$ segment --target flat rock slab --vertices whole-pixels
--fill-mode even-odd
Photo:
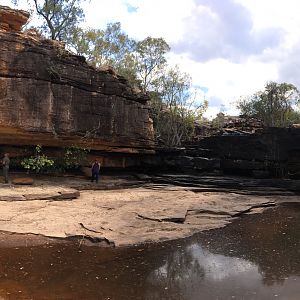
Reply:
[[[21,186],[16,187],[12,185],[2,185],[0,189],[0,201],[23,201],[40,200],[59,201],[74,199],[80,197],[80,192],[76,189],[54,186],[51,187],[47,186],[39,187],[27,186],[29,187]]]
[[[80,196],[80,192],[78,190],[74,190],[71,189],[67,190],[63,190],[58,192],[59,195],[57,199],[61,200],[74,199],[78,198]]]
[[[76,192],[66,187],[54,190],[47,186],[39,189],[27,191],[27,201],[11,201],[1,202],[0,219],[0,230],[26,234],[31,233],[51,237],[69,238],[83,237],[96,242],[106,240],[118,246],[130,245],[147,242],[162,241],[186,237],[198,232],[224,226],[235,219],[237,215],[249,212],[253,208],[262,207],[273,205],[276,200],[276,196],[268,197],[263,196],[243,195],[232,193],[196,193],[178,188],[162,187],[157,190],[144,187],[109,191],[102,190],[82,191],[76,201],[38,201],[30,201],[29,198],[41,197],[46,198],[51,196],[55,198],[65,195],[77,196]],[[288,196],[291,201],[300,201],[298,196]]]
[[[21,177],[19,178],[15,178],[12,180],[12,184],[19,185],[33,185],[34,181],[32,178],[28,177]]]
[[[175,201],[174,197],[174,193],[168,193],[164,192],[160,193],[156,193],[156,197],[152,199],[150,206],[148,201],[142,201],[136,209],[139,217],[150,220],[161,222],[166,221],[164,222],[184,223],[189,206],[184,204],[183,198],[186,196],[186,192],[180,193],[179,194],[179,190]],[[172,203],[172,205],[169,204]]]
[[[0,197],[0,201],[24,201],[27,199],[22,195],[1,195]]]
[[[46,193],[40,193],[26,194],[23,196],[27,199],[25,200],[57,200],[59,198],[60,194],[57,192],[53,192],[49,193],[50,192]]]

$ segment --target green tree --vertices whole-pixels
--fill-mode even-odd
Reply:
[[[137,85],[141,88],[143,92],[154,90],[153,83],[161,74],[166,65],[166,53],[171,49],[164,39],[147,37],[146,39],[138,42],[128,36],[121,28],[121,24],[118,22],[108,24],[105,30],[99,29],[89,29],[85,30],[81,28],[73,28],[71,33],[67,42],[70,48],[75,50],[77,54],[85,56],[88,62],[95,67],[100,67],[106,65],[113,67],[118,74],[123,76],[128,79],[130,83]]]
[[[95,67],[100,67],[106,65],[113,67],[118,74],[127,78],[131,83],[135,83],[137,81],[136,74],[136,63],[134,54],[136,42],[133,39],[129,38],[127,34],[122,31],[121,24],[117,22],[108,24],[105,30],[95,29],[89,29],[85,30],[80,28],[74,28],[70,37],[67,41],[69,47],[75,50],[77,54],[85,56],[88,62]]]
[[[284,83],[269,82],[266,85],[264,90],[258,92],[251,96],[246,98],[242,98],[239,102],[237,106],[240,110],[242,115],[249,117],[254,117],[259,119],[263,121],[264,125],[270,127],[284,127],[298,120],[299,118],[298,113],[295,109],[295,106],[299,103],[300,97],[298,89],[292,84]]]
[[[47,36],[48,36],[53,40],[65,40],[68,36],[70,31],[73,28],[84,19],[84,14],[82,8],[80,7],[80,3],[86,0],[27,0],[28,3],[43,21],[43,23],[40,27],[41,31]],[[12,0],[12,3],[16,5],[18,4],[19,0]]]
[[[166,66],[167,61],[165,56],[168,51],[170,51],[170,48],[166,41],[162,38],[156,38],[148,37],[143,40],[138,42],[137,41],[135,54],[136,60],[137,72],[137,76],[140,81],[142,89],[144,92],[148,91],[152,89],[151,85],[159,78],[163,70]]]
[[[213,126],[217,128],[222,128],[224,126],[225,120],[225,115],[221,110],[212,121]]]
[[[151,97],[151,102],[152,114],[156,136],[160,142],[169,147],[179,146],[183,143],[192,139],[194,132],[195,122],[200,119],[207,108],[207,102],[205,101],[199,103],[198,99],[198,95],[196,91],[192,91],[191,77],[187,74],[181,72],[177,66],[164,71],[163,75],[153,83],[156,88],[155,92],[150,93]]]

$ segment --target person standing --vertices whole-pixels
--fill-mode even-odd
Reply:
[[[10,154],[6,153],[5,152],[4,157],[2,160],[3,169],[3,173],[5,181],[5,183],[8,183],[8,179],[9,167],[10,162],[9,155]]]
[[[98,183],[100,168],[100,164],[97,159],[96,159],[92,165],[92,179],[91,181],[93,182],[95,178],[96,183]]]

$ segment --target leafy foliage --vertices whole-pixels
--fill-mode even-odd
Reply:
[[[143,40],[138,42],[136,46],[136,53],[137,75],[140,80],[142,88],[144,92],[151,90],[153,82],[159,78],[162,71],[166,65],[167,61],[165,55],[171,49],[164,39],[148,37]]]
[[[27,0],[28,4],[34,9],[39,17],[43,19],[43,23],[40,27],[41,31],[48,36],[53,40],[65,40],[69,34],[70,30],[76,26],[80,22],[84,19],[84,14],[82,9],[79,4],[85,0]],[[19,0],[12,0],[12,3],[16,5],[18,4]]]
[[[117,73],[124,76],[133,83],[136,81],[136,66],[133,53],[135,48],[136,43],[133,39],[129,38],[127,34],[122,31],[121,24],[117,22],[118,23],[109,23],[105,30],[97,29],[90,29],[74,28],[71,36],[68,40],[69,47],[75,50],[78,55],[83,55],[89,63],[95,67],[100,67],[104,65],[108,65],[114,68]]]
[[[65,149],[65,151],[63,159],[64,163],[64,167],[67,169],[74,169],[79,168],[86,159],[87,157],[87,153],[90,151],[87,149],[75,146],[71,146],[71,147]]]
[[[195,122],[201,118],[207,107],[207,102],[199,101],[197,91],[191,92],[191,79],[188,74],[180,72],[178,67],[168,69],[155,83],[156,88],[156,92],[151,94],[152,102],[151,101],[152,115],[156,136],[159,141],[164,145],[170,147],[178,146],[192,139],[194,132]]]
[[[136,41],[123,32],[121,28],[121,24],[118,22],[108,24],[105,30],[97,29],[89,29],[85,30],[80,28],[74,28],[67,42],[70,48],[75,50],[78,55],[83,55],[92,66],[99,67],[105,65],[109,65],[113,67],[117,73],[126,77],[133,85],[139,85],[143,92],[153,89],[152,83],[158,78],[162,70],[166,64],[165,54],[171,49],[164,39],[160,38],[154,38],[148,37],[141,41]]]
[[[269,82],[266,85],[264,90],[258,92],[251,96],[247,98],[241,99],[238,104],[238,108],[240,109],[242,114],[248,117],[255,117],[262,120],[265,126],[276,127],[284,127],[299,120],[299,113],[295,110],[295,106],[299,103],[300,97],[298,89],[292,84],[284,83]]]
[[[109,23],[105,29],[83,29],[77,26],[83,18],[83,11],[80,7],[80,3],[87,0],[27,0],[35,9],[38,15],[43,18],[44,22],[42,29],[50,35],[52,39],[64,40],[68,48],[85,57],[88,63],[97,68],[106,65],[111,66],[119,75],[123,75],[132,84],[136,91],[141,91],[150,95],[151,99],[151,108],[156,136],[164,145],[170,147],[177,146],[191,139],[193,135],[195,122],[200,118],[207,107],[207,102],[199,102],[197,93],[192,91],[191,76],[180,72],[178,67],[170,68],[167,63],[167,54],[170,50],[168,43],[162,38],[147,37],[139,42],[131,38],[122,30],[120,23]],[[64,160],[61,164],[65,168],[76,167],[77,162],[76,158],[82,154],[77,148],[67,149]],[[52,78],[59,79],[60,73],[56,65],[50,62],[47,69]]]
[[[35,155],[28,158],[24,158],[21,162],[21,164],[23,167],[29,171],[33,171],[37,173],[46,170],[50,168],[54,165],[54,161],[50,159],[45,155],[42,152],[42,147],[39,145],[37,145],[35,149]]]
[[[191,79],[188,74],[180,72],[178,67],[172,68],[168,68],[166,55],[171,48],[164,39],[148,37],[141,41],[135,41],[122,31],[120,23],[110,23],[105,30],[98,30],[92,29],[84,30],[77,27],[70,42],[70,46],[76,50],[77,54],[84,55],[89,63],[96,67],[104,65],[110,65],[121,75],[129,79],[130,83],[140,88],[144,93],[148,93],[151,98],[151,108],[156,136],[163,145],[170,147],[179,145],[184,141],[191,139],[194,131],[194,122],[201,117],[207,107],[207,103],[200,103],[196,100],[197,94],[191,92]]]

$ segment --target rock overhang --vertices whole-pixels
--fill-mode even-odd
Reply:
[[[11,9],[10,7],[6,6],[1,6],[0,4],[0,30],[17,32],[21,31],[22,27],[26,24],[30,16],[29,12],[23,10],[19,10]]]
[[[75,145],[88,145],[91,149],[122,153],[148,153],[153,151],[154,147],[153,125],[149,113],[149,108],[147,104],[149,97],[131,86],[125,78],[117,74],[109,67],[96,69],[88,65],[83,58],[66,51],[62,43],[46,39],[29,31],[24,33],[19,31],[26,22],[29,16],[26,12],[13,10],[7,7],[0,6],[0,16],[8,16],[1,19],[4,29],[0,30],[0,129],[3,139],[2,144],[13,145],[28,145],[41,144],[45,146],[55,147]]]

